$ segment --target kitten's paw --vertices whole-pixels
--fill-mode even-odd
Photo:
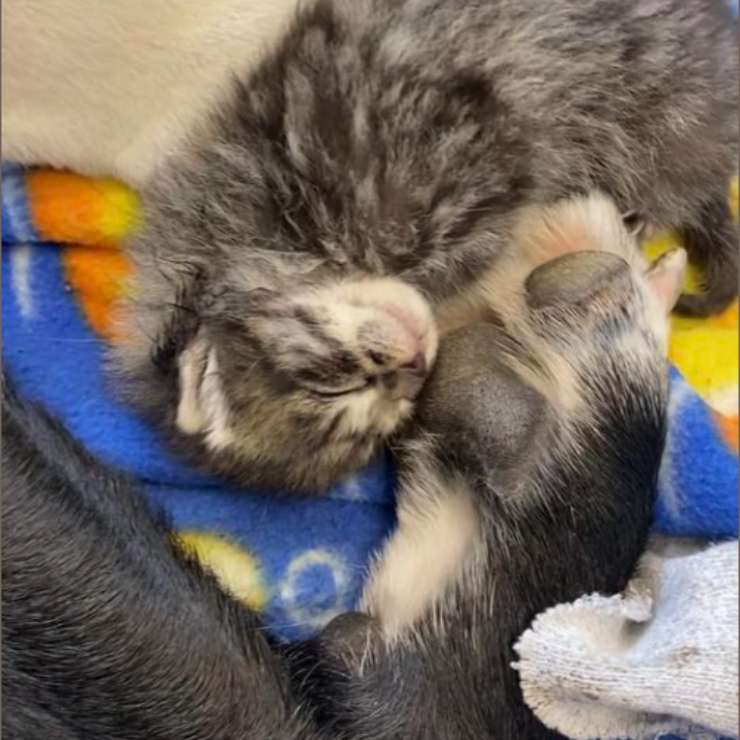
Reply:
[[[403,456],[416,457],[415,435],[423,439],[429,432],[441,441],[441,454],[446,460],[445,467],[452,465],[467,471],[478,468],[505,470],[516,466],[532,447],[548,411],[546,402],[542,395],[511,368],[509,360],[512,350],[512,337],[493,323],[479,323],[456,331],[445,337],[434,370],[419,399],[412,433],[407,444],[410,451]]]

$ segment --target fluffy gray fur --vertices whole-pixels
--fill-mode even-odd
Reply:
[[[521,324],[501,317],[454,332],[442,344],[438,363],[420,399],[414,428],[399,450],[399,507],[421,511],[414,540],[421,543],[436,496],[466,496],[472,504],[476,530],[447,586],[416,620],[397,631],[392,622],[392,571],[385,566],[406,523],[402,519],[371,577],[365,599],[373,616],[359,614],[339,616],[297,662],[304,665],[325,725],[352,740],[531,740],[561,737],[541,725],[523,701],[515,671],[513,645],[538,612],[590,592],[615,593],[623,590],[646,543],[664,440],[667,399],[666,362],[643,296],[620,257],[599,252],[563,256],[537,269],[527,281],[527,319],[537,341],[522,340]],[[584,404],[568,412],[533,387],[530,372],[551,383],[563,380],[551,372],[544,348],[567,360]],[[419,564],[416,581],[441,564],[437,556]],[[434,543],[437,553],[447,545],[441,536]],[[326,672],[315,670],[317,657]]]
[[[266,62],[249,78],[235,80],[233,95],[191,139],[187,153],[170,159],[143,194],[145,227],[128,247],[136,265],[132,299],[123,309],[125,342],[112,362],[130,388],[130,398],[153,416],[187,455],[208,469],[248,484],[304,490],[323,488],[365,462],[407,417],[419,384],[392,397],[379,390],[385,382],[404,388],[402,352],[374,353],[360,326],[338,342],[330,329],[346,308],[328,293],[313,301],[321,286],[350,284],[367,276],[390,276],[416,288],[435,312],[510,247],[511,229],[520,208],[596,188],[612,196],[624,212],[637,210],[649,224],[679,229],[693,258],[705,268],[705,293],[681,298],[680,307],[692,314],[720,309],[737,293],[737,243],[727,204],[727,183],[737,161],[738,49],[730,12],[717,0],[553,0],[544,4],[536,0],[323,0],[310,4]],[[204,355],[191,368],[199,404],[228,414],[228,435],[213,419],[191,427],[175,423],[183,394],[180,356],[197,339]],[[202,389],[210,356],[218,393]]]

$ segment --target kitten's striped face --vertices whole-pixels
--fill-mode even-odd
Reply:
[[[252,484],[308,490],[324,488],[366,463],[409,415],[436,356],[437,334],[430,307],[415,289],[396,279],[380,278],[337,281],[323,286],[289,292],[253,293],[242,317],[205,325],[180,359],[180,399],[176,423],[181,432],[196,437],[215,460],[218,471]]]

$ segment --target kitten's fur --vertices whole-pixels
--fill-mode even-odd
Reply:
[[[524,208],[597,187],[615,199],[621,211],[637,209],[651,225],[680,229],[692,257],[705,267],[706,292],[681,298],[680,307],[693,314],[720,309],[736,294],[737,243],[727,204],[727,183],[737,160],[737,45],[730,13],[718,0],[554,0],[545,4],[534,0],[360,0],[349,2],[320,1],[307,7],[272,55],[256,71],[235,83],[233,94],[191,138],[185,153],[172,157],[144,191],[145,227],[128,250],[137,264],[131,301],[123,311],[125,336],[114,362],[137,401],[202,465],[244,483],[304,490],[322,488],[362,464],[408,415],[418,382],[389,397],[383,384],[396,384],[415,355],[433,359],[436,339],[425,300],[436,315],[517,243],[512,234]],[[380,275],[386,279],[369,295],[363,281]],[[303,441],[320,444],[303,452]],[[355,317],[357,296],[365,302]]]
[[[343,615],[335,620],[307,652],[297,651],[297,672],[305,660],[324,722],[354,740],[514,740],[561,737],[543,726],[524,703],[514,668],[514,643],[539,612],[591,592],[616,593],[624,588],[646,544],[663,448],[667,409],[666,316],[678,295],[686,257],[679,251],[666,257],[643,276],[643,267],[626,253],[631,265],[615,254],[620,243],[612,243],[606,251],[568,253],[536,269],[503,301],[494,301],[487,321],[454,331],[443,342],[439,360],[420,398],[412,430],[399,447],[398,527],[381,552],[364,591],[362,607],[368,614]],[[619,230],[616,212],[612,224],[596,221],[596,230],[608,235]],[[548,240],[554,233],[541,223],[534,232]],[[317,658],[327,672],[316,670]]]
[[[162,519],[150,511],[142,495],[129,481],[94,460],[48,415],[19,399],[5,387],[2,405],[2,736],[16,740],[135,739],[311,740],[317,738],[308,714],[291,692],[287,669],[270,646],[258,616],[219,589],[217,581],[182,550]]]

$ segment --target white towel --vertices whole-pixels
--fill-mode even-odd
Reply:
[[[525,700],[544,724],[573,739],[614,738],[650,739],[665,731],[691,738],[710,737],[715,733],[738,737],[738,541],[702,547],[666,545],[665,541],[655,541],[641,563],[639,572],[622,595],[607,597],[593,595],[550,609],[538,616],[516,645],[519,661],[514,665],[519,671]]]

